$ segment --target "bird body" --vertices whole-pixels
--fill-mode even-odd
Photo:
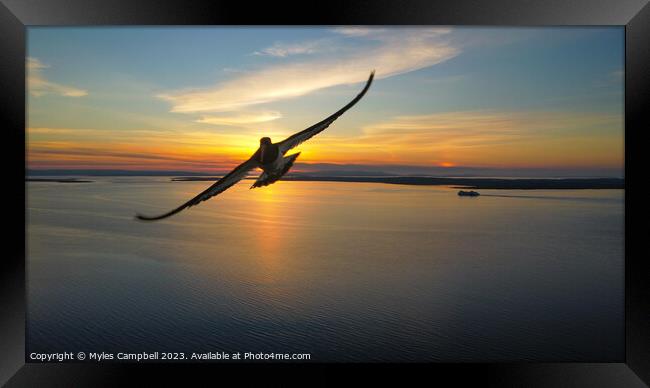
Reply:
[[[293,165],[300,153],[285,156],[288,151],[324,130],[346,111],[358,102],[365,94],[371,85],[374,75],[374,70],[370,75],[363,90],[350,102],[338,111],[321,121],[304,130],[297,133],[278,143],[273,143],[269,137],[260,138],[260,145],[256,152],[247,160],[195,197],[184,204],[162,215],[151,217],[138,214],[136,219],[147,221],[159,220],[170,216],[219,194],[246,177],[251,170],[259,168],[263,171],[251,188],[267,186],[282,178]]]
[[[279,154],[275,161],[266,165],[262,165],[263,172],[251,187],[252,188],[260,187],[269,185],[277,181],[285,175],[293,165],[300,153],[301,152],[287,156],[283,156]]]
[[[272,143],[270,138],[265,137],[260,140],[260,153],[259,158],[257,158],[261,165],[271,165],[277,163],[281,163],[281,154],[278,145]]]

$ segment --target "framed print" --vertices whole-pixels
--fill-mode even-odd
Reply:
[[[2,107],[5,135],[6,250],[2,274],[2,349],[0,381],[8,386],[109,386],[149,383],[153,378],[184,383],[184,376],[231,376],[244,383],[323,382],[343,372],[357,372],[365,379],[402,381],[417,374],[488,386],[644,386],[649,380],[647,265],[639,243],[639,181],[647,102],[650,10],[645,1],[493,2],[334,3],[288,7],[278,4],[251,6],[205,1],[179,2],[25,1],[1,0]]]

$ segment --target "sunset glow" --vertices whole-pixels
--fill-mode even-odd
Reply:
[[[253,29],[241,34],[238,29],[214,28],[175,30],[174,38],[167,45],[165,29],[71,29],[30,28],[27,63],[28,105],[27,153],[28,169],[103,169],[192,171],[210,173],[224,172],[252,155],[263,135],[278,141],[317,122],[346,104],[358,91],[371,69],[377,69],[377,81],[365,99],[315,139],[301,145],[297,166],[314,163],[458,167],[623,169],[622,30],[613,28],[522,29],[513,34],[501,29],[437,28],[365,28]],[[103,53],[90,48],[96,39],[104,39],[108,45]],[[234,37],[235,42],[219,40],[222,36]],[[76,52],[75,60],[60,53]],[[55,38],[59,46],[55,51],[50,44]],[[198,49],[203,44],[210,47],[207,51]],[[554,57],[557,63],[542,58]],[[162,55],[170,61],[158,61]]]

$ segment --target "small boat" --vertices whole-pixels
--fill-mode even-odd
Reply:
[[[478,192],[474,191],[465,191],[461,190],[458,192],[458,196],[466,196],[475,197],[480,195]]]

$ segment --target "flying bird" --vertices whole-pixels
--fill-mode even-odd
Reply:
[[[330,116],[306,129],[294,134],[280,142],[274,144],[269,137],[260,138],[260,146],[252,156],[198,195],[177,208],[158,216],[145,216],[137,213],[136,218],[140,220],[149,221],[164,219],[190,207],[194,206],[223,192],[247,176],[251,170],[259,168],[263,171],[251,188],[267,186],[277,181],[285,175],[293,165],[300,152],[285,156],[288,151],[326,129],[339,117],[358,102],[365,94],[369,88],[374,78],[374,71],[372,71],[363,89],[355,98],[342,108]]]

